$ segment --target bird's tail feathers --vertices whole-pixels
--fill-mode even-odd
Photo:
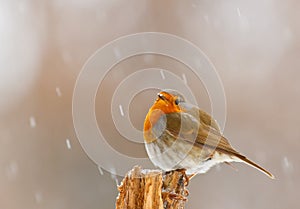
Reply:
[[[242,155],[236,155],[237,158],[243,162],[255,168],[263,173],[272,179],[275,179],[275,176],[271,173],[262,167],[250,160],[244,156]]]

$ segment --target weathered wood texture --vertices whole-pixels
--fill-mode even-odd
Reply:
[[[185,188],[185,173],[182,171],[172,171],[167,173],[163,173],[159,170],[144,170],[137,166],[136,166],[126,175],[118,189],[119,189],[119,195],[116,201],[116,209],[174,209],[183,209],[188,196],[188,192]]]

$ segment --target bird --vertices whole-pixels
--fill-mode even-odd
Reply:
[[[191,178],[197,174],[206,173],[209,169],[218,164],[223,163],[231,165],[232,162],[241,162],[251,166],[257,169],[272,179],[275,179],[274,175],[262,167],[252,161],[234,149],[222,133],[216,120],[212,118],[209,114],[186,101],[183,95],[176,91],[171,89],[166,89],[159,92],[156,99],[146,115],[144,122],[143,134],[147,153],[152,163],[157,167],[164,171],[183,170],[187,176]]]

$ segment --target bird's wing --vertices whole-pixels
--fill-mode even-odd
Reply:
[[[208,126],[198,122],[198,120],[191,115],[187,113],[181,112],[176,113],[171,113],[167,114],[160,118],[153,128],[155,137],[158,138],[163,134],[169,134],[173,136],[177,140],[182,140],[190,143],[201,148],[205,147],[218,151],[222,153],[229,154],[235,156],[247,164],[261,171],[273,179],[275,178],[271,173],[255,163],[250,160],[238,152],[233,149],[226,138],[222,136],[220,132]]]
[[[186,113],[190,114],[197,119],[198,118],[201,124],[202,124],[216,130],[217,131],[221,133],[220,127],[219,126],[216,120],[212,118],[209,114],[204,111],[199,109],[193,105],[186,103],[181,103],[180,106]]]
[[[200,110],[198,110],[199,112],[200,122],[207,126],[208,127],[212,128],[219,132],[220,134],[221,132],[220,128],[218,124],[209,114],[204,111]]]
[[[223,153],[232,154],[239,156],[241,155],[232,148],[227,139],[223,137],[221,133],[214,128],[206,124],[199,123],[197,119],[190,114],[183,112],[179,112],[177,113],[172,113],[166,114],[166,127],[165,127],[167,131],[178,139],[186,141],[192,143],[197,146],[203,147],[204,146],[214,149]]]

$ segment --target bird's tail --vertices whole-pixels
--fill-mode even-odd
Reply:
[[[272,179],[275,179],[275,176],[271,173],[262,167],[250,160],[244,156],[242,155],[236,155],[237,158],[243,162],[255,168],[265,174]]]

